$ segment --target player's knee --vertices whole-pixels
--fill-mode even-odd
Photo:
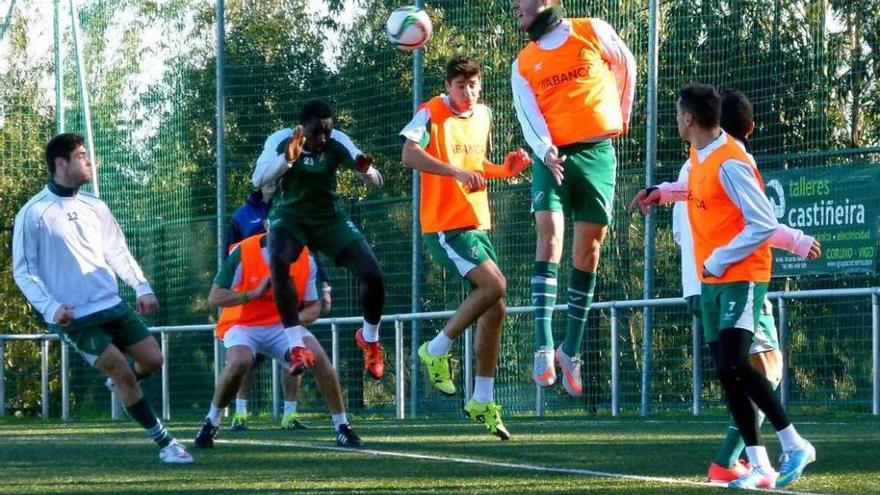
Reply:
[[[226,366],[234,376],[238,376],[246,374],[251,368],[253,364],[253,358],[244,354],[240,354],[238,355],[232,356],[227,361]]]
[[[506,278],[499,272],[493,273],[482,287],[486,292],[488,298],[495,301],[503,301],[506,296],[507,284]]]
[[[557,260],[561,257],[562,247],[562,238],[557,236],[553,232],[543,233],[539,231],[537,245],[537,255],[539,259],[553,260]]]
[[[381,271],[378,266],[372,266],[363,271],[361,278],[362,282],[369,288],[372,290],[384,290],[384,278]]]
[[[494,318],[500,319],[505,317],[507,312],[506,308],[506,304],[503,298],[498,300],[495,305],[491,307],[487,313],[490,316]]]
[[[141,361],[138,362],[138,367],[140,372],[144,375],[148,375],[153,373],[159,370],[164,363],[164,357],[160,352],[155,354],[151,355]]]

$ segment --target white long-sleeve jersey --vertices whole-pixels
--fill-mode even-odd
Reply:
[[[275,132],[266,139],[263,150],[257,160],[252,177],[252,184],[256,189],[276,181],[293,166],[293,162],[287,162],[284,152],[279,152],[280,145],[293,135],[295,129],[287,128]],[[337,141],[349,152],[353,160],[363,153],[354,143],[348,135],[336,129],[332,129],[330,139]],[[303,153],[309,154],[308,150]]]
[[[70,197],[56,195],[46,187],[32,198],[20,209],[15,218],[13,240],[13,271],[15,281],[31,305],[40,312],[47,323],[52,323],[56,312],[63,303],[73,306],[75,319],[115,306],[121,302],[116,275],[135,290],[137,297],[153,292],[142,271],[130,252],[118,223],[104,202],[89,193],[79,192]]]
[[[628,127],[634,100],[637,69],[635,59],[630,50],[616,32],[607,22],[593,18],[591,23],[603,47],[602,57],[615,76],[620,100],[620,106],[625,129]],[[529,84],[519,71],[518,58],[513,61],[511,69],[511,79],[514,107],[526,142],[538,158],[543,160],[553,143],[548,125],[538,105],[536,96]],[[571,29],[571,22],[565,18],[560,24],[542,36],[537,42],[539,47],[546,50],[555,50],[567,42]]]
[[[687,297],[700,294],[701,288],[694,256],[693,238],[686,203],[688,179],[692,161],[687,160],[682,167],[675,183],[664,183],[660,186],[661,196],[661,203],[675,201],[672,214],[672,230],[674,241],[681,247],[681,274],[683,297]],[[793,253],[802,258],[807,257],[814,238],[797,229],[777,223],[769,238],[770,245]],[[767,216],[751,212],[756,209],[764,210],[751,205],[762,204],[758,197],[749,202],[748,195],[733,194],[736,184],[725,180],[726,176],[720,172],[722,184],[729,195],[747,216],[760,219]],[[737,241],[743,245],[743,250],[749,250],[756,242],[749,243],[744,239],[735,238],[728,247],[735,245]],[[725,258],[721,252],[717,258],[725,270],[732,262],[732,257]],[[732,161],[731,167],[735,170],[744,170],[738,162]],[[762,223],[769,224],[765,218]]]

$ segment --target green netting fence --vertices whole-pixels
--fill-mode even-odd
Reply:
[[[218,197],[227,206],[219,215],[224,222],[249,193],[251,171],[268,133],[294,124],[301,104],[308,98],[327,97],[338,110],[337,126],[375,157],[387,187],[369,194],[351,173],[341,174],[338,187],[352,216],[374,248],[386,276],[387,314],[409,313],[414,290],[424,311],[455,309],[467,288],[423,254],[419,286],[413,287],[411,174],[399,163],[401,141],[397,134],[411,117],[414,86],[421,85],[425,99],[442,91],[444,62],[459,51],[478,56],[483,63],[484,99],[494,112],[493,159],[524,143],[510,99],[510,65],[526,38],[517,30],[508,1],[426,1],[436,32],[424,52],[423,78],[415,76],[412,56],[394,49],[385,39],[383,22],[398,3],[382,0],[329,1],[316,11],[307,2],[225,1],[223,150],[217,150],[217,59],[215,2],[206,0],[168,2],[78,1],[81,55],[77,62],[66,3],[61,1],[60,66],[54,66],[52,3],[20,0],[16,4],[0,42],[0,276],[0,334],[41,333],[45,326],[29,309],[12,281],[10,249],[14,212],[46,182],[41,147],[62,124],[65,130],[85,132],[85,121],[77,65],[83,66],[90,98],[101,195],[115,213],[163,308],[148,322],[164,326],[207,323],[212,320],[205,301],[217,264]],[[646,254],[644,219],[626,206],[645,181],[647,135],[656,137],[655,181],[674,180],[686,154],[675,125],[674,95],[682,84],[695,80],[744,91],[755,103],[757,130],[753,140],[759,165],[765,170],[876,167],[880,133],[876,64],[880,57],[878,13],[868,1],[801,0],[659,1],[655,128],[648,129],[649,1],[564,1],[569,15],[600,17],[616,28],[635,56],[639,70],[631,133],[615,142],[620,167],[613,221],[602,255],[597,302],[643,298],[646,263],[650,263],[654,298],[680,295],[678,254],[669,232],[669,210],[657,211],[655,250]],[[871,411],[871,303],[869,298],[790,301],[787,307],[790,367],[789,404],[809,410]],[[690,409],[693,390],[690,321],[683,306],[651,310],[649,407],[656,411]],[[527,306],[534,241],[527,172],[524,177],[492,185],[493,239],[509,284],[508,306]],[[365,380],[351,336],[355,326],[340,325],[340,373],[350,410],[388,414],[394,407],[394,376],[403,372],[410,387],[412,337],[424,342],[443,326],[441,320],[423,322],[416,334],[405,324],[405,368],[389,367],[389,380]],[[178,415],[206,410],[214,383],[213,339],[204,332],[169,335],[171,407]],[[586,395],[572,400],[557,388],[546,391],[545,410],[608,412],[611,400],[610,312],[593,311],[584,345]],[[534,385],[530,383],[532,324],[528,314],[506,319],[497,390],[505,409],[525,413],[536,410]],[[40,411],[39,346],[31,341],[5,343],[6,410],[32,414]],[[644,311],[635,309],[619,312],[621,411],[643,411]],[[109,412],[109,398],[98,375],[74,355],[71,360],[73,414],[85,417]],[[772,290],[872,287],[880,283],[875,273],[775,278]],[[334,316],[357,316],[357,286],[344,271],[332,268]],[[420,385],[416,405],[420,414],[450,414],[460,410],[461,400],[447,399]],[[264,365],[253,393],[259,410],[271,404],[269,367]],[[59,349],[51,346],[51,411],[59,411]],[[709,406],[718,405],[719,393],[704,355],[702,400]],[[323,410],[308,379],[302,402],[305,411]],[[157,402],[162,388],[156,376],[145,383],[148,394]],[[225,182],[218,183],[217,151],[225,158]],[[61,106],[54,100],[55,74],[62,74]],[[383,345],[393,349],[393,328],[383,327]],[[571,257],[563,257],[560,281],[567,281]],[[329,348],[328,327],[317,327],[316,335]],[[462,377],[463,346],[459,343],[455,371]]]

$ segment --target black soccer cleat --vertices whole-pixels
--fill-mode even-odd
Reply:
[[[201,428],[195,439],[195,445],[199,448],[212,448],[214,443],[214,438],[219,430],[219,426],[214,426],[208,418],[206,418],[203,423]]]
[[[336,442],[337,446],[342,447],[358,448],[363,447],[364,443],[348,424],[342,424],[336,432]]]

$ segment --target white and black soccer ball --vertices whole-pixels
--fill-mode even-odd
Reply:
[[[386,33],[390,41],[399,49],[407,51],[415,50],[425,45],[432,35],[432,24],[430,18],[424,10],[414,6],[408,6],[399,8],[392,12],[386,22]]]

